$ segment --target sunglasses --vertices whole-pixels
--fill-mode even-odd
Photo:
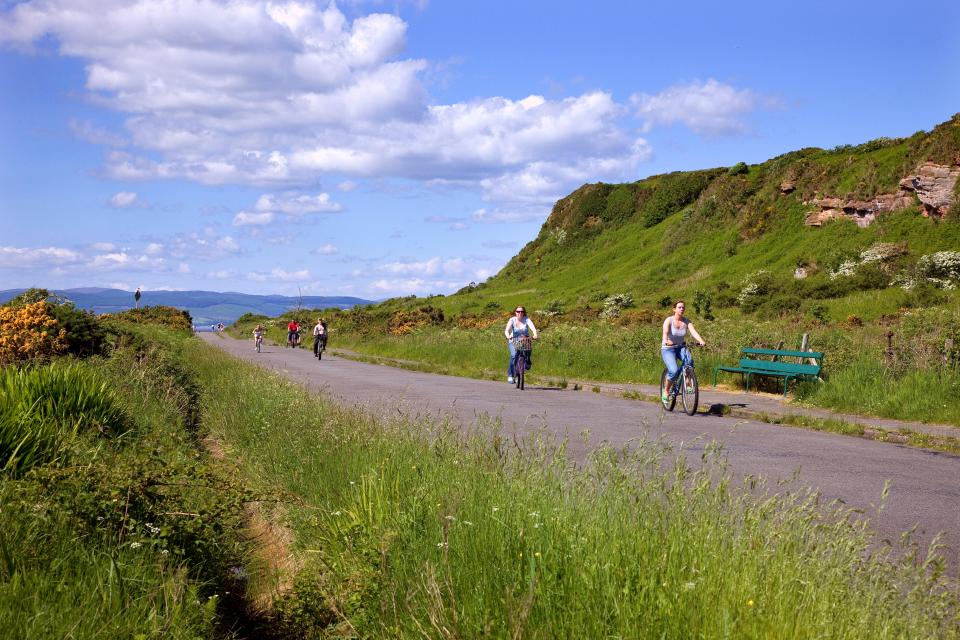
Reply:
[[[524,313],[525,311],[521,309],[517,309],[516,311],[515,309],[515,313]]]

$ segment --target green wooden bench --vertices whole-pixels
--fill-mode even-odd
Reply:
[[[726,372],[739,373],[745,382],[745,390],[749,390],[751,377],[756,375],[776,377],[782,377],[784,381],[784,395],[786,395],[790,380],[795,380],[807,378],[818,378],[821,371],[824,354],[820,352],[810,352],[753,348],[742,348],[742,356],[738,366],[717,366],[714,370],[714,386],[716,386],[718,373],[722,371]],[[781,360],[781,358],[800,358],[799,362]],[[816,364],[807,364],[807,359],[814,359]],[[772,359],[759,359],[764,356],[772,356]]]

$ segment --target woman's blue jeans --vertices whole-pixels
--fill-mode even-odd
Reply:
[[[678,360],[682,362],[685,366],[693,366],[693,359],[689,349],[684,346],[662,346],[661,351],[661,355],[668,372],[668,378],[672,383],[679,377],[680,369],[678,364]]]
[[[515,377],[515,372],[516,350],[513,341],[509,339],[508,344],[510,355],[508,363],[508,377]],[[526,351],[525,370],[529,370],[531,366],[530,358],[531,354],[531,351]]]

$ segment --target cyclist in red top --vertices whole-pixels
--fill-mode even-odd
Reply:
[[[294,319],[288,323],[288,343],[291,347],[295,347],[299,342],[299,338],[300,326],[298,322]]]

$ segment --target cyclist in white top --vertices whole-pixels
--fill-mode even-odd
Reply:
[[[513,383],[515,373],[514,368],[514,364],[516,356],[516,350],[514,346],[513,340],[522,336],[529,336],[533,339],[538,339],[538,332],[533,322],[526,314],[524,306],[518,306],[506,326],[504,332],[508,345],[510,353],[510,357],[508,365],[508,383]],[[530,368],[529,357],[526,363],[526,369]]]
[[[325,351],[327,340],[327,330],[326,323],[322,318],[318,318],[317,323],[313,329],[314,344],[313,347],[315,357],[320,358],[324,349]]]
[[[674,306],[674,313],[664,320],[662,330],[661,356],[668,371],[667,387],[661,391],[664,396],[668,396],[674,381],[678,378],[680,371],[678,364],[678,359],[682,361],[685,366],[693,366],[693,360],[689,350],[686,346],[686,335],[688,331],[700,346],[704,346],[705,342],[688,319],[683,314],[685,310],[685,302],[677,301]]]

